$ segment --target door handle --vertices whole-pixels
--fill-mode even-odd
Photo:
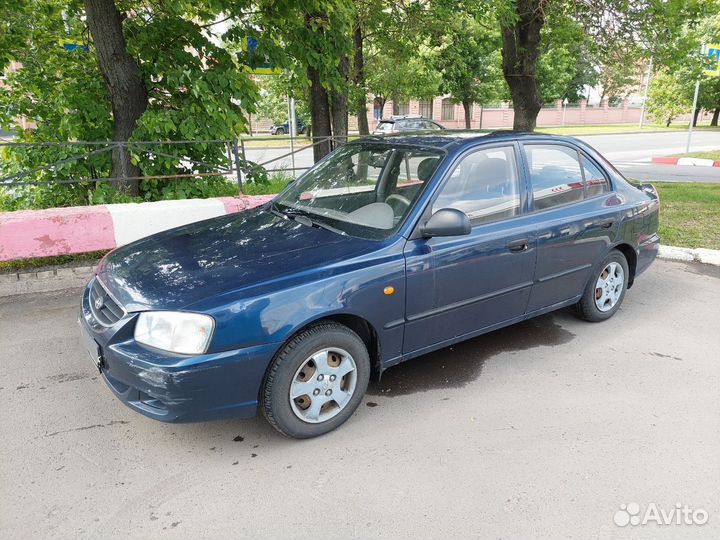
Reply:
[[[528,249],[529,243],[529,238],[522,238],[520,239],[514,240],[508,243],[506,247],[507,247],[509,251],[514,252],[522,252]]]
[[[598,225],[603,228],[611,228],[615,221],[613,218],[603,220],[599,221]]]

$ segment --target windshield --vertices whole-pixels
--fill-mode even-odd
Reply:
[[[439,151],[421,148],[370,142],[347,144],[336,151],[324,161],[306,173],[275,200],[277,210],[291,216],[304,215],[317,224],[329,226],[342,233],[367,238],[382,239],[388,237],[398,229],[440,162],[444,154]]]

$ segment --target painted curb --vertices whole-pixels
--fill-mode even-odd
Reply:
[[[0,213],[0,261],[6,261],[38,257],[46,257],[112,249],[157,232],[205,219],[238,212],[261,205],[272,199],[273,195],[250,196],[164,201],[145,203],[115,204],[86,207],[76,207]]]
[[[715,266],[720,266],[720,250],[715,250],[703,248],[685,248],[681,247],[660,245],[658,254],[658,258],[670,260],[690,262],[698,262]]]
[[[659,157],[652,157],[651,162],[657,164],[688,166],[720,167],[720,160],[697,158]]]

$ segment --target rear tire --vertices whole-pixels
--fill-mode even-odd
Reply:
[[[285,135],[285,130],[282,128],[278,128],[275,133],[277,135],[281,135],[279,136]]]
[[[625,256],[619,251],[613,249],[594,271],[586,287],[581,299],[575,306],[578,317],[589,322],[600,322],[608,319],[620,308],[626,292],[629,278],[629,268]]]
[[[313,326],[293,337],[283,348],[273,362],[266,377],[261,397],[261,406],[264,416],[276,430],[289,437],[301,439],[322,435],[340,426],[354,413],[364,396],[370,377],[370,361],[367,349],[361,338],[350,329],[337,323],[328,322]]]

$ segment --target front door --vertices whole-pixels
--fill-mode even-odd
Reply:
[[[520,173],[514,144],[472,151],[463,156],[450,172],[431,203],[433,212],[443,208],[455,208],[467,213],[473,225],[470,235],[453,237],[418,238],[408,241],[405,250],[407,270],[405,354],[433,348],[460,336],[468,335],[524,314],[532,285],[536,253],[536,227],[523,212],[524,199],[520,185]]]

